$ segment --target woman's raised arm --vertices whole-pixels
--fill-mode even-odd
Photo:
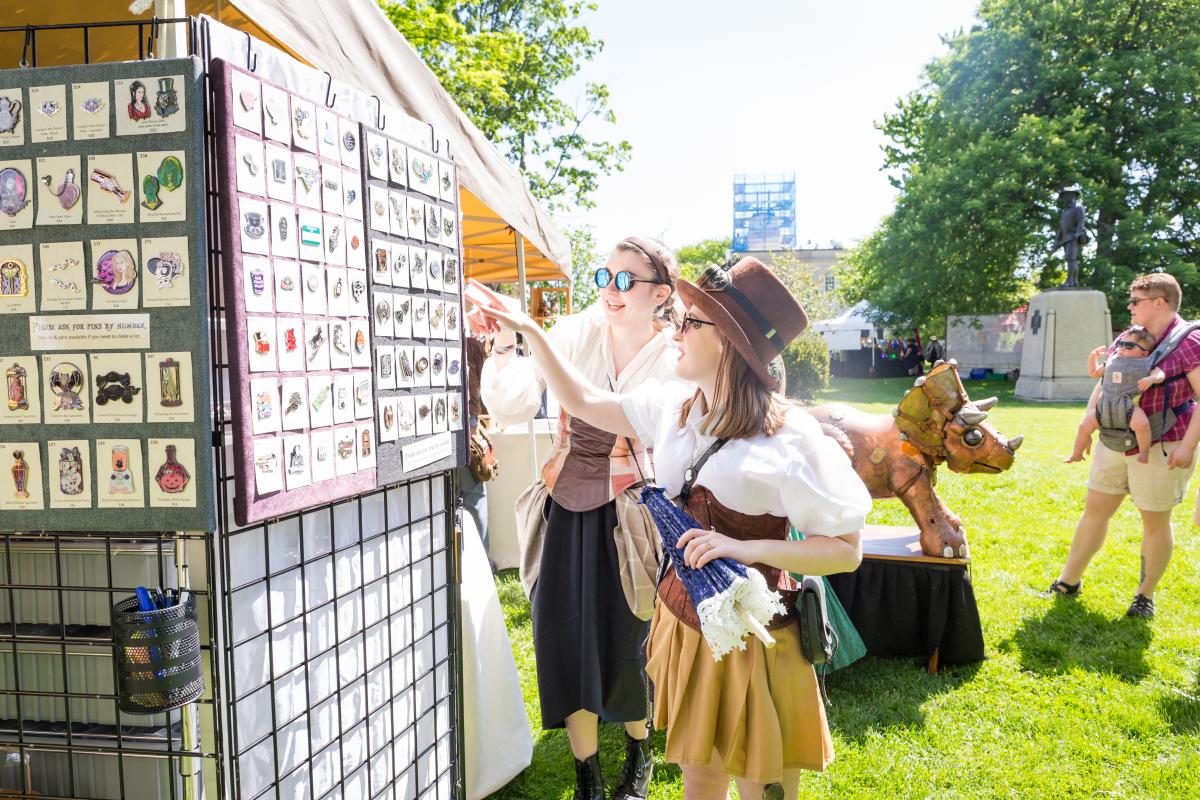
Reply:
[[[553,348],[540,326],[524,313],[513,309],[503,309],[492,306],[477,305],[474,309],[501,326],[522,334],[530,346],[534,360],[547,386],[561,405],[572,415],[598,428],[620,436],[637,436],[620,403],[619,394],[596,387]]]

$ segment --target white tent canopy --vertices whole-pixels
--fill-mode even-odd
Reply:
[[[820,334],[830,351],[843,350],[859,350],[862,346],[861,342],[863,338],[873,338],[876,325],[868,318],[867,313],[872,307],[864,300],[831,319],[814,322],[811,329]]]
[[[359,88],[363,94],[378,97],[382,117],[393,111],[429,125],[436,139],[447,139],[458,171],[463,222],[463,265],[468,275],[487,281],[516,281],[521,270],[528,280],[569,280],[571,255],[569,242],[531,195],[524,179],[455,104],[417,53],[371,0],[175,0],[158,4],[166,13],[205,15],[244,34],[251,35],[316,68],[322,95],[327,81],[335,96],[340,85]],[[24,53],[25,32],[20,26],[140,19],[147,23],[143,37],[152,37],[151,8],[136,16],[129,13],[130,0],[65,0],[55,3],[0,3],[0,26],[15,28],[0,36],[0,68],[17,67]],[[82,63],[85,36],[77,29],[40,31],[34,50],[38,67]],[[89,33],[86,44],[91,61],[118,61],[139,58],[138,37],[128,28],[98,28]],[[157,35],[166,38],[177,32],[164,27]],[[230,48],[222,46],[218,53],[231,58]],[[245,54],[235,60],[251,60]]]

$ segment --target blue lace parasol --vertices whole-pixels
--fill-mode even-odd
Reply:
[[[785,610],[778,593],[770,589],[761,573],[729,558],[716,558],[699,569],[690,568],[685,562],[678,541],[687,530],[702,526],[666,498],[662,487],[645,486],[639,502],[646,507],[655,523],[666,551],[697,613],[702,633],[716,661],[736,647],[745,651],[745,637],[752,632],[769,647],[776,642],[765,627],[773,617]]]

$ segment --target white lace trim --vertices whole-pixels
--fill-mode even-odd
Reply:
[[[774,616],[785,611],[782,599],[778,592],[769,589],[763,576],[755,569],[747,568],[747,577],[737,579],[723,592],[701,601],[696,607],[701,630],[716,661],[735,648],[746,650],[745,638],[753,632],[743,618],[743,614],[765,626]]]

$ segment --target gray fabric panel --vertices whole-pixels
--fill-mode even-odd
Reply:
[[[23,108],[20,123],[25,129],[25,145],[0,148],[0,160],[31,159],[45,156],[78,155],[85,174],[88,155],[171,150],[185,150],[186,221],[152,224],[86,225],[86,199],[78,200],[85,208],[84,225],[35,226],[27,230],[0,231],[0,244],[33,244],[36,254],[29,274],[41,304],[36,251],[42,242],[83,241],[87,275],[91,275],[90,239],[189,236],[190,305],[185,307],[143,308],[126,312],[90,310],[34,312],[39,315],[59,315],[142,313],[150,315],[151,352],[189,351],[192,359],[191,383],[182,388],[193,396],[194,422],[168,423],[61,425],[0,425],[1,442],[40,441],[45,511],[0,511],[0,530],[139,531],[214,530],[216,525],[211,435],[211,382],[209,354],[207,251],[203,166],[204,104],[202,66],[197,58],[181,59],[0,71],[0,88],[24,87],[27,105],[31,86],[65,85],[68,134],[66,141],[33,144],[29,131],[33,109]],[[92,484],[93,506],[97,497],[96,473],[103,475],[110,470],[94,446],[98,438],[142,439],[142,483],[153,477],[163,457],[146,452],[148,438],[193,439],[197,461],[190,471],[196,495],[195,508],[149,508],[149,487],[144,487],[147,505],[140,509],[50,509],[47,481],[57,479],[57,454],[47,453],[46,441],[78,439],[91,441],[91,463],[84,470]],[[113,80],[138,78],[146,83],[151,103],[157,77],[183,74],[183,85],[175,88],[183,94],[187,124],[183,132],[117,136],[116,115],[126,109],[112,87]],[[108,81],[109,139],[77,140],[72,137],[71,83]],[[0,314],[0,356],[31,354],[28,314]],[[88,383],[94,407],[95,378]],[[139,282],[146,279],[146,271],[139,266]],[[88,286],[89,301],[97,286]],[[80,184],[87,182],[87,174],[79,176]],[[145,405],[145,391],[137,397]],[[36,190],[30,175],[30,192]]]
[[[416,396],[430,394],[458,394],[464,429],[450,432],[453,450],[452,455],[428,465],[409,471],[404,470],[402,462],[402,448],[426,437],[400,436],[397,441],[384,442],[377,436],[378,443],[376,473],[381,487],[467,465],[468,410],[466,392],[466,349],[461,342],[409,338],[379,337],[376,331],[377,322],[371,314],[372,343],[397,345],[441,345],[462,347],[463,361],[460,387],[382,389],[376,384],[376,398]],[[465,283],[464,268],[460,259],[458,292],[397,288],[382,286],[377,288],[373,280],[368,281],[371,309],[375,307],[377,291],[406,296],[434,298],[457,303],[461,331],[467,330],[461,291]],[[454,208],[450,204],[372,177],[369,172],[368,161],[367,133],[385,135],[376,127],[362,124],[362,173],[366,179],[368,195],[363,201],[369,201],[370,186],[386,188],[443,208]],[[368,274],[373,271],[370,261],[376,243],[408,244],[442,252],[443,256],[456,254],[446,246],[428,243],[376,231],[367,223],[365,227],[368,245]],[[457,253],[462,253],[460,224],[455,234],[460,237]],[[377,435],[383,423],[376,419]],[[419,149],[407,144],[410,151]],[[369,208],[363,215],[369,218]]]

